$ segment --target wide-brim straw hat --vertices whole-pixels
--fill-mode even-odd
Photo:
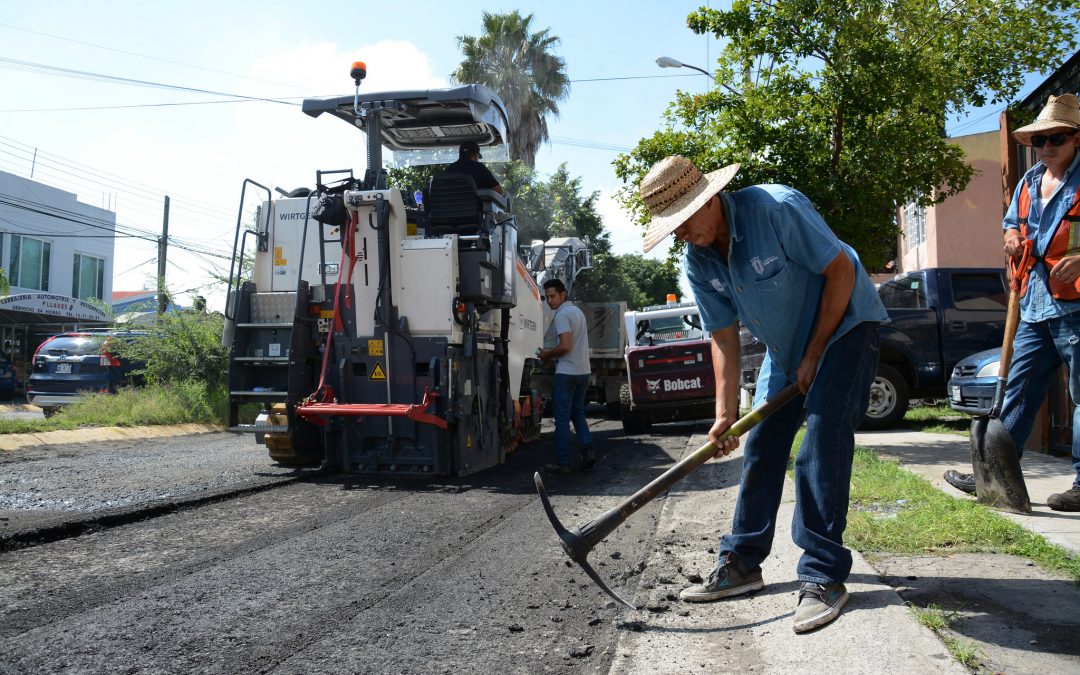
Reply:
[[[1080,101],[1075,94],[1068,93],[1057,96],[1050,96],[1046,104],[1034,122],[1018,129],[1013,132],[1014,139],[1025,145],[1030,145],[1032,136],[1041,132],[1067,127],[1080,130]]]
[[[730,182],[739,170],[740,164],[732,164],[704,175],[688,158],[680,156],[669,156],[654,165],[639,185],[639,194],[652,216],[644,240],[644,252],[648,252],[668,236]]]

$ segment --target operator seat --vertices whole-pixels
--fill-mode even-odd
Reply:
[[[465,235],[474,235],[480,233],[483,222],[483,203],[477,191],[476,183],[471,176],[461,173],[442,173],[432,177],[428,189],[428,210],[429,234],[438,235],[452,234]]]

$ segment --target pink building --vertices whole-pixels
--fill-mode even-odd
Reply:
[[[923,208],[910,204],[898,210],[898,225],[901,232],[897,246],[898,272],[937,267],[997,267],[1005,264],[1002,242],[1001,225],[1003,216],[1000,135],[998,131],[992,131],[949,139],[963,149],[976,174],[964,191],[939,205]]]

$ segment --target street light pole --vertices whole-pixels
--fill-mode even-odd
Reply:
[[[662,56],[656,59],[657,65],[663,68],[678,68],[683,67],[692,69],[700,72],[709,77],[713,77],[713,74],[699,67],[684,63],[670,57]]]

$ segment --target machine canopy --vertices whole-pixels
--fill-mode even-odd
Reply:
[[[313,117],[329,112],[367,133],[370,125],[368,115],[378,114],[381,145],[394,153],[393,165],[399,167],[450,163],[457,160],[459,144],[473,140],[480,146],[484,162],[508,161],[507,116],[503,103],[493,91],[484,85],[471,84],[453,88],[364,93],[359,96],[359,116],[352,95],[347,96],[304,99],[302,106],[303,112]]]

